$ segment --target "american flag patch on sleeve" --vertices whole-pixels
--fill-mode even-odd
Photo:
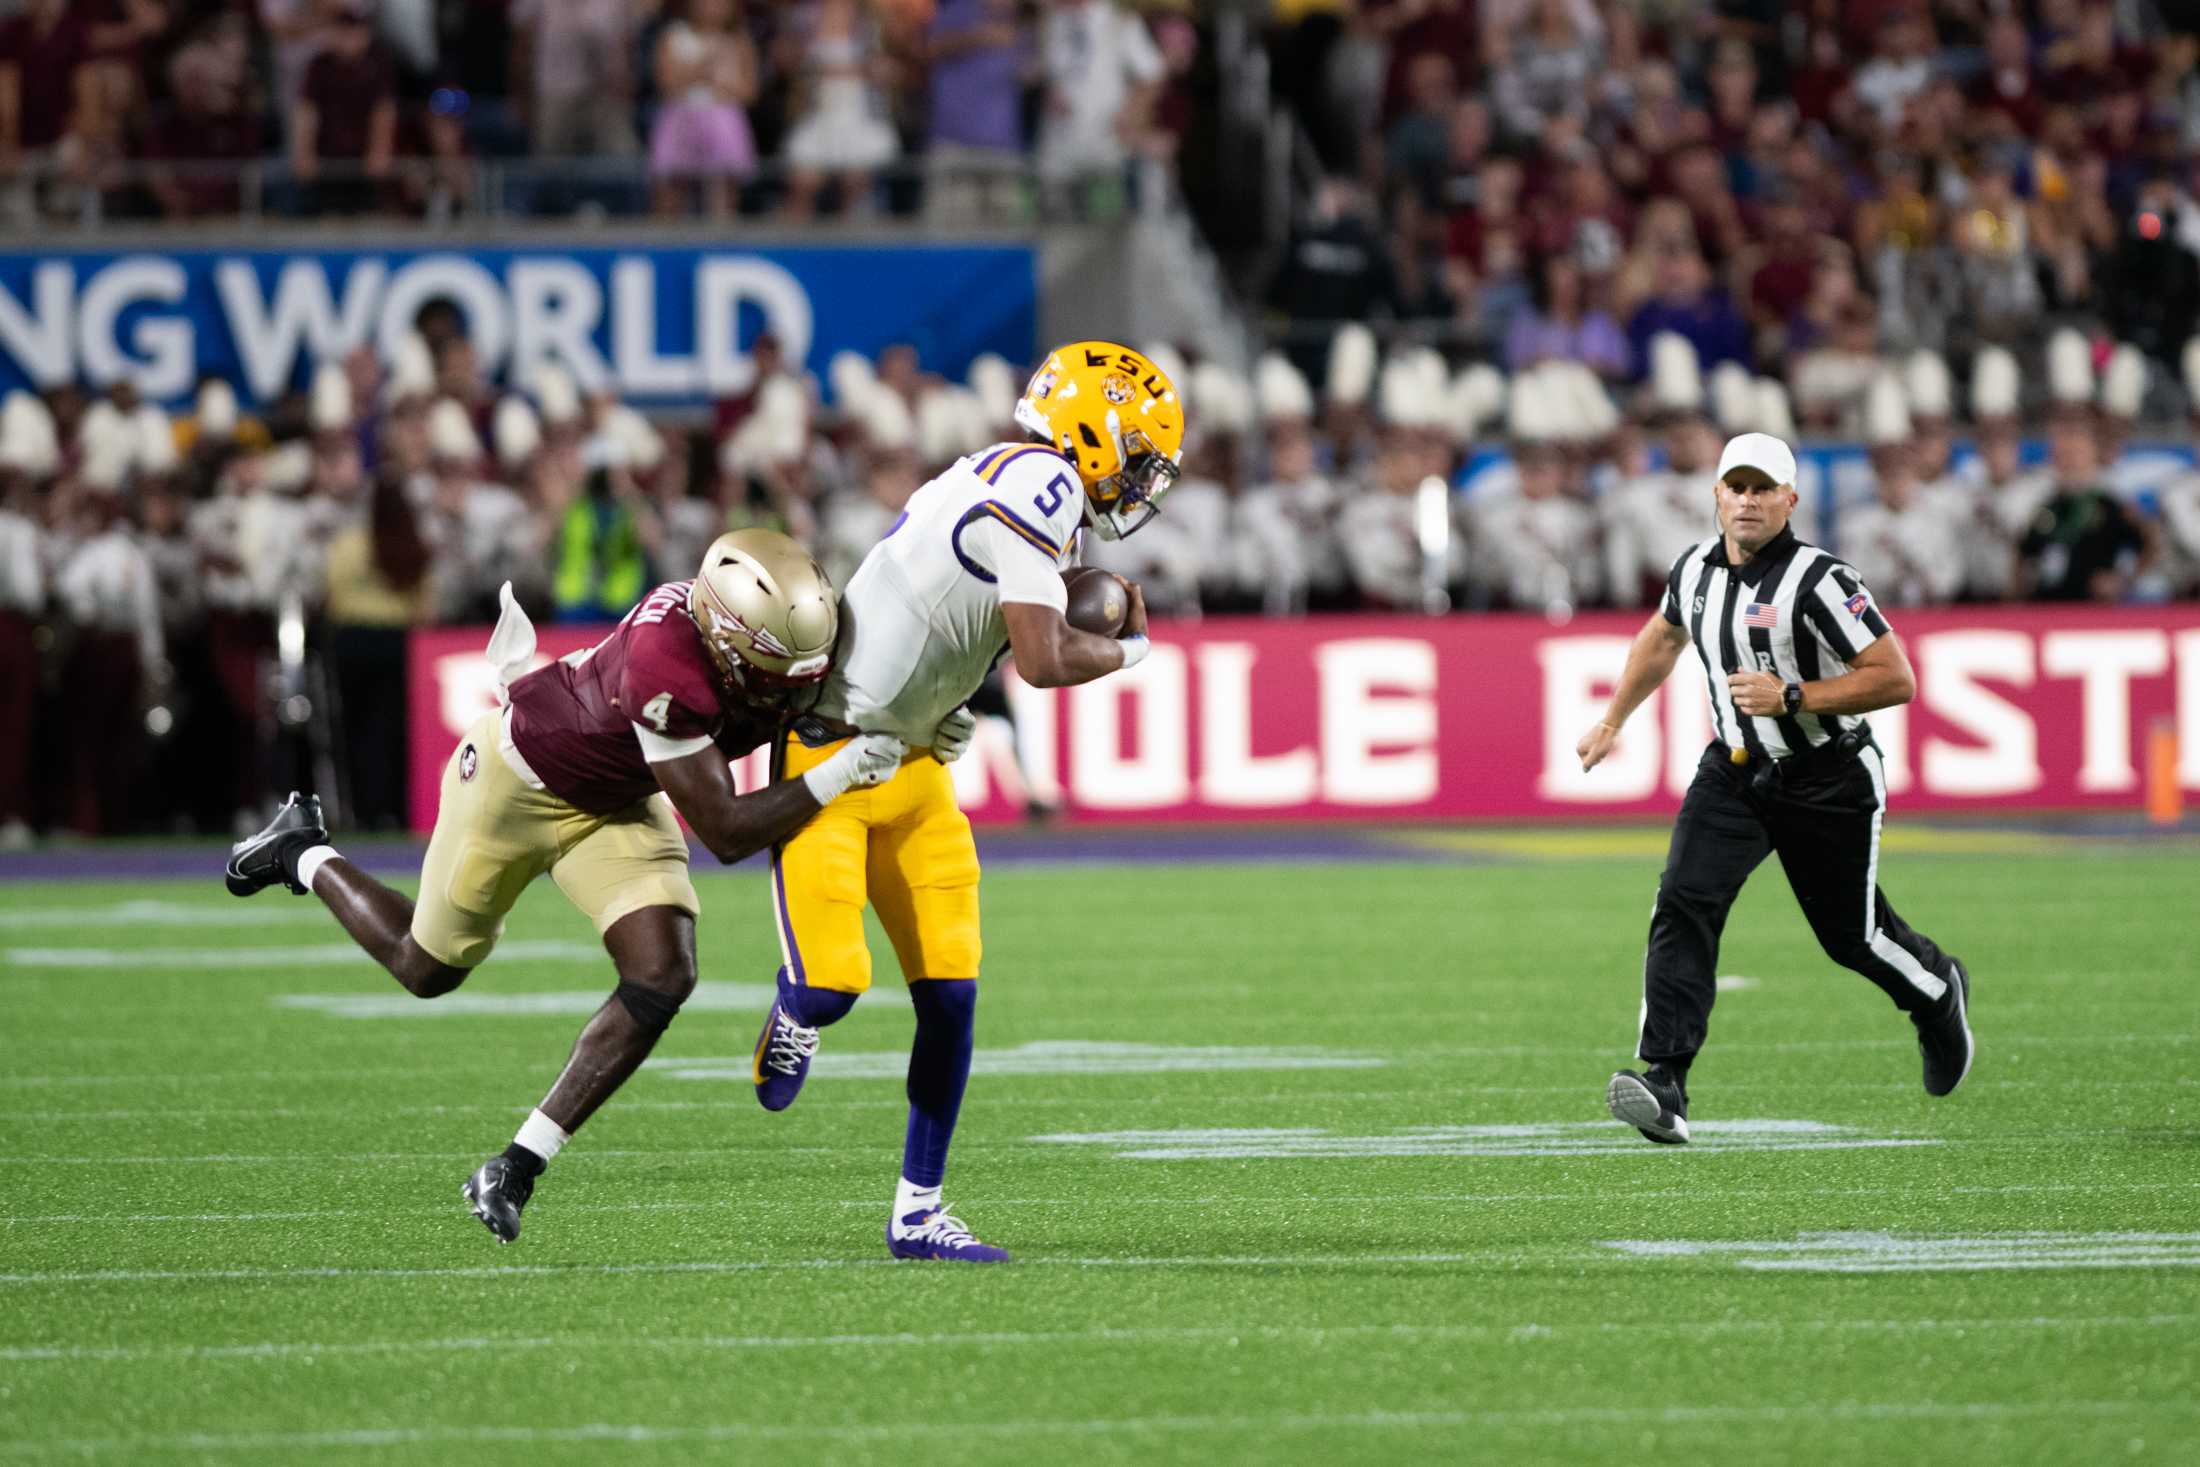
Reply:
[[[1778,608],[1775,604],[1751,602],[1744,608],[1744,624],[1749,627],[1766,628],[1776,627],[1778,623]]]
[[[1861,590],[1848,598],[1845,604],[1846,609],[1852,616],[1861,617],[1869,604],[1868,594]]]

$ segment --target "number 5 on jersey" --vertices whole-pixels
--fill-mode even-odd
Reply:
[[[1034,498],[1034,504],[1042,519],[1050,517],[1062,507],[1071,488],[1070,482],[1066,475],[1057,474],[1050,482],[1045,493]]]

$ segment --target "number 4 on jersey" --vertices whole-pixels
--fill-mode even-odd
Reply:
[[[644,704],[640,711],[640,719],[648,721],[661,735],[668,731],[670,707],[673,699],[668,691],[657,695]]]

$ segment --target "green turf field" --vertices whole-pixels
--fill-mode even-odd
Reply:
[[[800,1103],[775,1117],[752,1101],[745,1063],[777,954],[759,877],[704,877],[703,992],[646,1069],[552,1166],[515,1247],[498,1249],[457,1195],[550,1081],[585,1010],[609,987],[586,925],[545,882],[520,907],[501,952],[458,996],[421,1005],[356,956],[317,905],[275,893],[237,904],[208,881],[0,887],[0,1459],[247,1462],[1608,1462],[2071,1463],[2200,1461],[2199,849],[2188,842],[2111,844],[1994,836],[1890,845],[1884,884],[1907,918],[1969,961],[1981,1058],[1956,1097],[1926,1099],[1909,1027],[1867,983],[1824,962],[1771,865],[1736,909],[1721,970],[1733,976],[1691,1086],[1698,1145],[1654,1149],[1602,1115],[1602,1083],[1629,1050],[1658,840],[1626,831],[1612,841],[1469,839],[1490,864],[1001,869],[988,876],[980,1055],[947,1192],[976,1231],[1019,1255],[996,1270],[887,1263],[880,1234],[900,1152],[907,1011],[881,941],[881,990],[836,1030]]]

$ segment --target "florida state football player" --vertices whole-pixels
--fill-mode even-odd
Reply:
[[[821,767],[742,796],[728,763],[768,741],[812,703],[831,665],[839,624],[835,591],[809,554],[780,533],[751,528],[714,541],[695,579],[659,585],[601,643],[530,672],[535,633],[505,588],[505,612],[489,645],[503,703],[464,733],[446,768],[416,902],[372,878],[329,846],[318,797],[293,794],[267,829],[233,847],[226,884],[243,897],[281,881],[293,894],[317,894],[359,945],[413,994],[428,1000],[456,989],[489,954],[520,891],[545,871],[595,923],[617,971],[617,989],[585,1026],[555,1084],[504,1151],[481,1165],[462,1189],[475,1213],[501,1243],[514,1241],[537,1177],[575,1131],[642,1062],[696,984],[695,894],[674,809],[719,860],[733,863],[787,838],[843,791],[882,784],[907,753],[898,737],[864,734]]]

